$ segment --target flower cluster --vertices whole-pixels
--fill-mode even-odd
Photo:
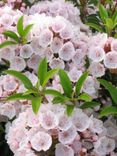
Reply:
[[[117,39],[108,36],[104,33],[92,34],[89,28],[82,23],[80,17],[80,11],[72,4],[63,0],[42,1],[37,3],[30,8],[25,9],[25,4],[20,0],[8,0],[8,6],[2,6],[0,9],[0,44],[10,38],[2,34],[5,30],[10,30],[14,32],[18,35],[17,26],[18,21],[21,16],[24,18],[23,24],[25,27],[29,24],[34,24],[26,37],[26,42],[19,42],[15,45],[5,47],[0,49],[0,63],[9,63],[9,69],[20,71],[26,75],[31,81],[34,86],[38,85],[37,71],[38,65],[41,59],[46,57],[49,69],[54,69],[56,68],[65,70],[69,77],[74,90],[77,82],[82,74],[86,71],[90,72],[81,88],[81,92],[85,93],[97,101],[99,97],[98,92],[100,88],[100,84],[97,78],[105,75],[106,71],[116,72],[117,66]],[[4,101],[4,98],[15,93],[23,93],[27,91],[23,84],[17,79],[11,76],[3,75],[0,78],[0,116],[7,117],[6,130],[6,139],[9,146],[15,156],[79,156],[85,156],[83,155],[92,156],[117,156],[116,150],[117,128],[115,121],[111,121],[111,117],[104,120],[98,120],[98,113],[100,106],[95,107],[82,110],[76,107],[71,116],[67,116],[65,105],[60,104],[56,105],[52,105],[53,96],[49,95],[45,95],[46,100],[43,100],[38,114],[34,115],[31,105],[31,101],[25,100],[18,100],[14,102]],[[54,89],[62,94],[65,92],[61,85],[59,76],[55,75],[47,84],[46,89]],[[110,97],[107,101],[101,98],[103,105],[111,105]],[[82,99],[77,102],[76,106],[80,107],[83,104]],[[15,11],[17,5],[21,8]],[[24,17],[22,15],[25,10]],[[89,13],[93,11],[90,9]]]
[[[6,117],[10,120],[17,116],[18,116],[18,114],[24,110],[30,105],[30,101],[23,100],[10,102],[9,101],[5,102],[4,99],[5,98],[12,94],[17,92],[18,93],[25,92],[26,90],[23,84],[17,79],[13,77],[8,75],[5,75],[0,77],[0,99],[2,100],[0,104],[0,114],[5,117]],[[26,72],[25,75],[27,75],[34,85],[35,83],[36,85],[37,79],[37,78],[35,74],[28,72]]]
[[[59,155],[67,156],[65,155],[73,156],[79,154],[87,154],[94,155],[92,154],[101,155],[99,156],[104,155],[111,153],[112,153],[115,148],[115,141],[112,139],[115,137],[110,134],[111,138],[109,138],[107,134],[108,134],[107,130],[104,126],[102,121],[97,119],[92,116],[89,116],[84,113],[81,109],[76,108],[73,113],[71,117],[67,117],[64,106],[60,105],[53,105],[49,103],[50,104],[45,104],[41,105],[40,111],[37,115],[33,114],[32,110],[31,108],[27,108],[24,112],[20,113],[19,117],[12,122],[12,125],[11,123],[7,123],[6,128],[7,126],[6,130],[7,134],[6,135],[7,141],[11,149],[14,153],[14,155],[18,156],[23,155],[21,154],[26,155],[30,154],[32,156],[40,155],[43,151],[47,153],[47,155],[49,155],[49,151],[54,149],[55,147],[55,156],[61,156]],[[113,130],[114,134],[117,135]],[[51,147],[54,145],[54,148]]]

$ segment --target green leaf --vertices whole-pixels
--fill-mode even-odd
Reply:
[[[82,87],[85,81],[88,76],[88,72],[84,72],[86,73],[83,73],[79,79],[76,84],[76,92],[75,90],[77,97],[79,95]]]
[[[116,23],[117,21],[117,10],[116,10],[113,15],[112,18],[113,22]]]
[[[56,96],[58,97],[54,97],[54,99],[52,101],[53,104],[60,104],[58,103],[63,104],[66,100],[66,98],[64,97]]]
[[[101,4],[99,6],[99,10],[100,16],[103,21],[104,23],[107,17],[108,19],[108,13],[105,7]]]
[[[47,72],[44,80],[42,85],[43,87],[47,84],[48,80],[54,76],[58,71],[58,69],[53,69]]]
[[[10,101],[21,100],[30,100],[34,97],[30,95],[23,95],[23,93],[17,93],[12,95],[7,98],[6,97],[6,101]]]
[[[38,77],[40,81],[41,86],[42,86],[46,77],[47,71],[47,61],[45,57],[44,59],[42,59],[39,65],[38,70]]]
[[[88,102],[92,101],[92,97],[88,94],[86,93],[82,93],[79,97],[78,95],[78,100],[82,100]]]
[[[99,116],[100,117],[112,115],[117,115],[117,108],[112,106],[107,106],[109,107],[104,108],[101,112]]]
[[[64,97],[64,95],[62,95],[59,91],[52,89],[47,89],[43,92],[46,94],[47,94],[60,97]]]
[[[116,88],[109,82],[103,79],[98,79],[98,80],[100,83],[102,85],[108,90],[112,98],[116,105],[117,103],[117,88]]]
[[[11,31],[8,30],[8,31],[3,32],[4,35],[13,39],[18,42],[19,41],[19,37],[18,36],[15,32]]]
[[[100,27],[99,25],[94,23],[88,23],[90,22],[87,23],[85,24],[93,28],[99,32],[103,32],[102,31],[101,25]]]
[[[29,90],[28,90],[22,94],[24,95],[37,94],[38,96],[38,91],[31,89]]]
[[[33,26],[33,24],[31,24],[27,26],[23,31],[23,37],[26,37],[30,31]]]
[[[34,97],[32,100],[32,108],[34,113],[37,114],[41,105],[42,98],[40,97]]]
[[[24,16],[21,16],[19,20],[18,21],[17,26],[17,30],[20,36],[23,36],[23,22]]]
[[[93,102],[86,102],[81,106],[80,107],[81,109],[92,108],[93,108],[100,105],[100,103],[96,102],[91,101]]]
[[[17,42],[11,41],[6,41],[0,44],[0,49],[1,49],[8,46],[15,45],[17,44]]]
[[[107,18],[106,21],[106,25],[109,30],[112,29],[113,29],[114,25],[114,24],[111,18]]]
[[[66,105],[66,111],[68,116],[71,116],[73,112],[74,108],[74,105]]]
[[[33,86],[31,82],[28,78],[29,77],[27,77],[23,74],[20,72],[12,70],[8,70],[6,71],[5,72],[5,73],[13,76],[17,78],[24,84],[25,88],[29,89],[33,89]]]
[[[63,88],[64,92],[67,97],[71,97],[72,95],[72,84],[67,74],[64,70],[60,69],[59,72],[60,81]]]

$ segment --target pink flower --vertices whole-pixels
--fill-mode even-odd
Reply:
[[[33,149],[37,151],[42,151],[40,150],[46,151],[51,147],[52,143],[52,139],[50,135],[48,133],[44,132],[39,132],[37,133],[32,137],[30,141]]]
[[[77,134],[76,128],[74,126],[70,127],[68,130],[60,132],[59,133],[58,138],[61,143],[64,144],[71,144],[74,140],[76,138]]]
[[[67,145],[64,145],[60,143],[56,145],[55,156],[74,156],[74,152],[72,148]]]
[[[114,51],[110,51],[112,52],[107,53],[104,60],[104,65],[108,68],[117,68],[117,52]]]
[[[68,60],[72,59],[73,55],[74,57],[75,51],[74,47],[72,43],[72,42],[69,41],[65,43],[59,52],[59,57],[64,60],[66,61],[70,61]]]

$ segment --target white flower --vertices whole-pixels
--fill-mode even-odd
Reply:
[[[51,45],[51,43],[53,39],[53,34],[49,29],[45,29],[40,33],[39,40],[39,45],[43,47],[43,48],[47,47],[50,43]]]
[[[28,58],[33,54],[33,50],[31,46],[29,45],[25,45],[21,47],[20,52],[20,56],[24,58]]]
[[[26,65],[26,63],[24,59],[20,57],[16,56],[13,58],[12,59],[10,62],[10,68],[14,70],[21,71],[25,69]]]
[[[102,133],[104,128],[103,123],[102,121],[95,118],[91,118],[90,127],[89,128],[92,132],[100,134],[98,133]]]
[[[14,106],[13,107],[12,103],[6,103],[0,106],[0,114],[6,116],[10,119],[13,119],[11,118],[15,117],[16,113]]]
[[[104,75],[105,73],[105,69],[103,65],[101,63],[97,62],[92,62],[89,67],[89,70],[92,75],[96,77],[100,77]]]
[[[62,115],[61,117],[60,115],[59,122],[59,126],[58,124],[59,129],[65,131],[69,129],[72,125],[72,123],[71,118],[66,115]]]
[[[51,46],[51,48],[53,51],[53,53],[58,53],[61,48],[62,48],[63,44],[63,42],[60,38],[56,37],[55,37],[52,42],[50,46]]]
[[[72,121],[75,126],[77,130],[77,131],[82,132],[86,130],[88,127],[89,129],[90,122],[90,118],[84,113],[80,110],[79,109],[75,109],[73,114],[72,117]]]
[[[117,53],[117,39],[113,39],[111,43],[111,51],[116,51]]]
[[[57,68],[64,69],[65,65],[63,60],[58,58],[54,58],[50,61],[49,66],[53,69]]]
[[[71,39],[73,36],[73,32],[72,27],[68,26],[64,27],[60,32],[60,37],[63,39],[68,40],[66,39]]]
[[[104,65],[108,68],[117,68],[117,52],[114,51],[110,51],[112,52],[107,53],[104,60]]]
[[[32,148],[37,151],[42,151],[40,150],[46,151],[50,148],[52,144],[52,140],[51,136],[47,133],[43,132],[39,131],[41,132],[36,133],[32,138],[30,142],[31,142]]]
[[[88,55],[91,60],[95,62],[99,62],[103,60],[105,56],[105,52],[104,49],[99,46],[95,47],[93,47],[89,49],[89,54]]]
[[[69,41],[65,43],[59,52],[59,57],[64,60],[66,61],[70,61],[68,60],[72,59],[73,55],[74,57],[75,51],[74,47],[72,43],[72,42]]]
[[[60,143],[56,145],[55,156],[74,156],[74,152],[72,148],[67,145],[64,145]]]
[[[112,139],[108,138],[105,136],[102,137],[96,142],[94,146],[95,150],[97,153],[106,155],[113,151],[115,148],[115,141]]]
[[[58,124],[58,119],[56,115],[52,112],[50,111],[48,111],[44,113],[40,113],[39,118],[40,123],[43,128],[47,129],[47,130],[56,128],[56,127]]]
[[[65,24],[61,19],[57,19],[53,22],[52,27],[53,31],[57,33],[61,31],[65,26]]]
[[[36,54],[32,55],[28,61],[27,62],[27,66],[35,71],[37,71],[39,62],[41,58],[40,57],[39,55],[34,55]]]
[[[77,135],[77,132],[75,127],[73,126],[68,129],[69,130],[59,132],[58,138],[61,143],[64,144],[71,144],[74,140]]]
[[[74,66],[68,73],[69,77],[72,82],[77,82],[81,75],[82,75],[82,71],[81,70],[77,70],[76,66],[75,68]]]
[[[1,51],[0,49],[0,58],[2,58],[6,60],[10,60],[14,58],[15,56],[15,52],[13,48],[11,47],[6,47],[7,48],[3,48]]]

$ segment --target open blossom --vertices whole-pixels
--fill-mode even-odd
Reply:
[[[95,62],[99,62],[103,60],[105,56],[105,52],[104,49],[98,46],[97,47],[93,47],[89,49],[89,54],[88,55],[91,60]]]
[[[90,122],[90,118],[84,113],[79,109],[76,109],[72,116],[72,121],[75,126],[77,130],[78,131],[82,132],[88,128],[89,128]]]
[[[15,117],[16,113],[14,106],[13,107],[12,103],[4,103],[6,104],[1,104],[0,109],[0,114],[6,116],[10,119],[13,119],[11,118]]]
[[[61,156],[59,155],[66,156],[74,156],[74,152],[72,148],[67,145],[64,145],[59,143],[59,144],[56,145],[55,156]]]
[[[70,61],[68,60],[72,59],[73,55],[74,57],[75,51],[73,44],[70,42],[66,42],[63,46],[59,52],[59,57],[64,60],[66,61]]]
[[[46,113],[41,113],[39,116],[39,120],[42,127],[48,130],[51,129],[56,128],[56,127],[58,124],[58,120],[56,116],[53,112],[49,111]]]
[[[33,54],[33,50],[31,46],[29,45],[25,45],[21,47],[20,52],[20,56],[24,58],[28,58]]]
[[[50,135],[48,133],[44,132],[39,132],[33,136],[31,140],[31,142],[32,148],[36,150],[37,151],[42,151],[40,150],[47,151],[49,149],[52,144],[52,139]]]
[[[90,127],[89,127],[92,132],[97,133],[102,133],[104,128],[103,123],[101,120],[94,118],[92,118],[90,123]]]
[[[58,124],[59,129],[65,131],[69,129],[72,125],[72,123],[71,118],[70,118],[66,115],[62,115],[61,117],[60,115],[59,122],[59,126]]]
[[[53,37],[53,33],[48,29],[43,30],[40,34],[39,39],[39,44],[43,47],[45,48],[46,47],[50,44],[51,44]]]
[[[106,54],[104,61],[104,65],[108,68],[117,68],[117,52],[113,51],[110,51],[110,52]]]
[[[58,58],[54,58],[50,61],[49,65],[52,69],[57,68],[64,69],[65,65],[63,60]]]
[[[69,144],[73,142],[77,135],[77,132],[75,127],[70,127],[68,130],[59,132],[59,136],[58,137],[59,141],[63,144]]]
[[[98,153],[105,155],[108,154],[114,150],[115,146],[115,141],[112,139],[108,138],[104,136],[105,137],[102,137],[95,143],[94,148],[95,146],[95,151]]]
[[[111,43],[111,51],[116,51],[117,53],[117,39],[113,39]]]
[[[78,68],[74,67],[68,72],[69,77],[72,82],[77,82],[81,75],[82,75],[82,71],[77,69]]]
[[[16,56],[13,58],[12,59],[10,62],[10,68],[18,71],[23,71],[26,67],[26,63],[24,59],[20,57]]]
[[[2,58],[6,60],[10,60],[14,58],[15,54],[14,48],[10,47],[5,47],[7,48],[2,48],[4,49],[0,50],[0,58]]]
[[[54,53],[58,53],[61,48],[62,48],[63,44],[63,42],[60,38],[56,37],[54,38],[53,39],[53,40],[50,46],[51,46],[51,48],[53,52]]]
[[[105,74],[105,70],[104,66],[100,63],[96,62],[92,62],[90,66],[89,65],[89,70],[92,75],[96,77],[100,77],[104,75]]]
[[[63,39],[68,40],[66,39],[71,39],[73,36],[73,32],[71,27],[67,26],[63,28],[60,32],[60,37]]]

